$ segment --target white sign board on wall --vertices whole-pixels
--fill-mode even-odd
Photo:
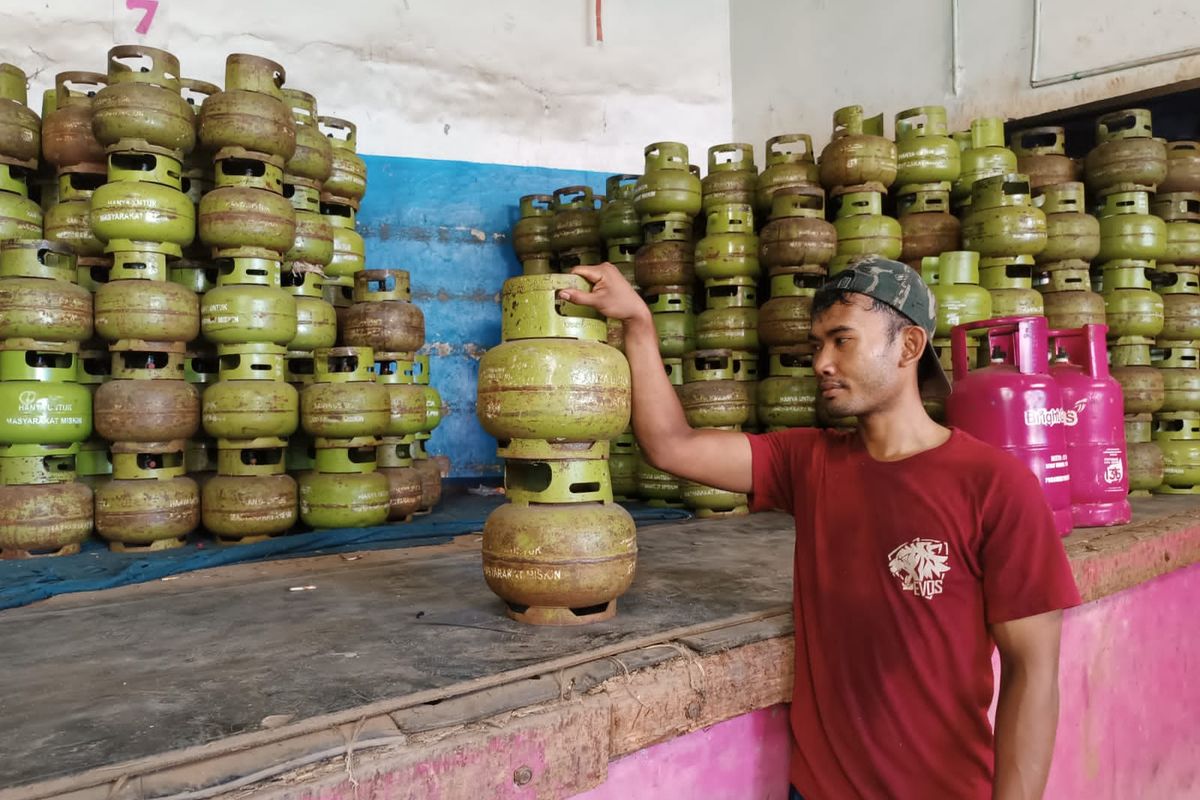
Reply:
[[[1174,0],[1170,2],[1131,2],[1127,0],[1040,0],[1040,40],[1034,44],[1038,47],[1038,71],[1034,79],[1044,79],[1200,47],[1200,3],[1193,0]]]

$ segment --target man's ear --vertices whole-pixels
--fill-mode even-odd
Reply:
[[[903,367],[916,366],[924,352],[928,339],[927,335],[924,329],[918,326],[911,325],[905,327],[901,333],[901,359],[899,365]]]

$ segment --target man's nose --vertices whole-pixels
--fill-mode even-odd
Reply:
[[[834,372],[834,359],[828,348],[821,348],[814,354],[813,366],[814,372],[819,375],[832,375]]]

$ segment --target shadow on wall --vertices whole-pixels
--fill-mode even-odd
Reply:
[[[367,155],[368,189],[357,224],[366,242],[367,267],[401,268],[410,271],[414,301],[421,307],[426,319],[426,351],[431,354],[431,382],[441,393],[445,406],[443,423],[432,433],[430,452],[449,456],[452,478],[499,477],[503,471],[495,453],[495,440],[481,429],[475,414],[478,361],[483,352],[500,341],[499,293],[505,279],[521,272],[509,241],[509,232],[518,217],[518,200],[524,194],[549,193],[560,186],[589,184],[602,194],[607,173]]]

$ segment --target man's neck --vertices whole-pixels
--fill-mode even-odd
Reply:
[[[918,395],[914,392],[898,400],[893,406],[859,417],[859,435],[869,454],[877,461],[894,461],[904,459],[939,446],[947,441],[951,434],[949,429],[933,421],[928,415]]]

